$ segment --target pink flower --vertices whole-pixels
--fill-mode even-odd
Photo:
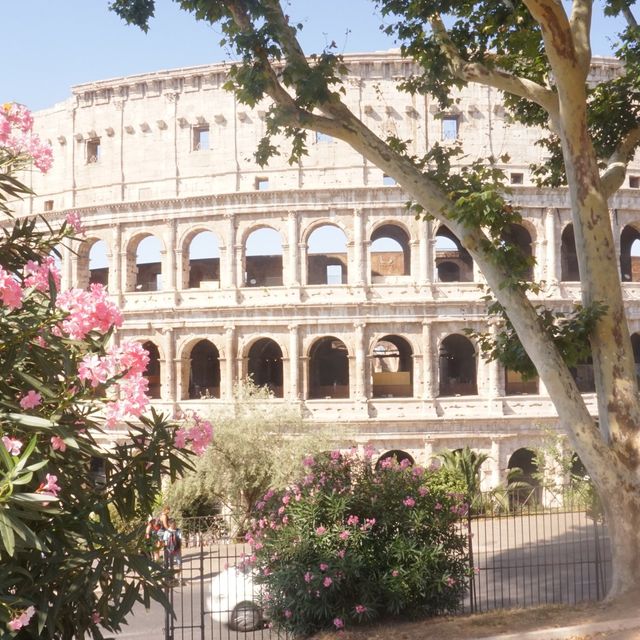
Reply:
[[[415,506],[415,499],[409,496],[410,497],[406,497],[403,501],[403,503],[406,507],[411,508]]]
[[[285,618],[289,619],[292,617],[292,613],[291,610],[285,608],[284,613]]]
[[[23,444],[20,440],[8,437],[9,436],[3,436],[2,441],[5,447],[10,454],[15,456],[19,456]]]
[[[346,540],[350,537],[350,533],[348,530],[344,530],[339,534],[339,538],[342,540]]]
[[[434,509],[439,511],[443,509],[443,505],[439,502],[436,502],[435,506],[434,504]]]
[[[346,551],[345,549],[342,549],[337,552],[337,556],[342,559],[345,557]]]
[[[412,474],[416,477],[421,477],[425,472],[424,467],[417,465],[415,465],[412,470]]]
[[[41,484],[37,492],[44,493],[49,493],[56,497],[61,488],[56,484],[57,480],[57,476],[49,474],[46,474],[46,483]]]
[[[318,526],[315,531],[316,535],[322,535],[326,532],[326,528],[323,526]]]
[[[334,626],[338,629],[340,629],[344,628],[344,621],[340,618],[336,617],[333,621]]]
[[[448,577],[446,580],[447,586],[451,587],[455,585],[457,581],[453,578],[452,577]]]
[[[323,572],[327,570],[328,568],[328,564],[324,563],[320,563],[319,566],[320,570]]]
[[[291,496],[287,494],[283,496],[282,501],[283,504],[286,505],[290,502],[291,498]]]
[[[19,284],[12,275],[0,266],[0,298],[5,306],[6,306],[11,310],[20,308],[22,305],[22,299],[23,293]]]
[[[49,292],[49,278],[52,277],[56,290],[60,289],[60,271],[53,256],[48,256],[40,263],[29,260],[24,267],[24,274],[25,278],[24,283],[26,287],[32,287],[41,292]]]
[[[361,604],[357,604],[355,607],[355,610],[357,614],[362,614],[366,612],[367,611],[367,607]]]
[[[331,450],[330,456],[331,460],[339,460],[341,456],[341,452],[338,450],[333,450],[332,452]]]
[[[66,216],[66,222],[73,230],[77,235],[85,235],[85,229],[80,218],[79,214],[76,212],[69,212]]]
[[[25,396],[23,396],[19,403],[22,409],[31,409],[36,407],[42,403],[41,394],[31,389]]]
[[[423,497],[429,493],[429,489],[428,488],[424,486],[420,486],[418,489],[418,492],[421,497]]]
[[[397,577],[399,575],[399,571],[394,569],[391,574],[393,577]]]
[[[64,441],[61,437],[57,436],[52,436],[50,440],[51,444],[53,450],[63,452],[66,450],[66,445]]]
[[[93,611],[91,615],[91,619],[94,624],[98,624],[100,623],[102,619],[101,615],[97,611]]]
[[[325,588],[328,588],[333,582],[332,578],[328,576],[326,576],[323,580],[323,584]]]
[[[304,579],[306,583],[310,583],[313,577],[313,575],[310,571],[306,571],[304,575]]]
[[[112,327],[121,327],[124,318],[118,307],[107,298],[107,292],[103,285],[94,283],[90,288],[90,292],[78,289],[72,289],[61,293],[56,300],[57,307],[69,314],[61,323],[62,331],[67,334],[73,339],[83,339],[90,331],[95,330],[105,334]]]
[[[14,618],[8,622],[8,628],[13,631],[16,631],[26,626],[35,613],[35,608],[31,606],[21,613],[22,614]]]
[[[356,515],[350,515],[348,519],[347,520],[347,524],[350,525],[357,525],[359,522],[359,517]]]
[[[314,466],[315,462],[314,457],[310,455],[307,456],[303,458],[303,465],[309,467]]]

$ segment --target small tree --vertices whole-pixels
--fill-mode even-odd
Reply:
[[[148,405],[144,373],[149,357],[137,342],[114,343],[114,332],[123,318],[101,287],[59,292],[60,275],[54,259],[56,247],[81,232],[80,221],[73,213],[59,229],[52,229],[45,220],[25,219],[3,227],[0,239],[0,499],[0,637],[5,638],[61,640],[103,637],[101,629],[118,630],[136,601],[164,600],[161,568],[150,561],[139,546],[139,532],[122,533],[116,529],[116,518],[127,522],[150,513],[164,475],[174,477],[189,464],[184,452],[174,446],[174,435],[180,432],[183,445],[190,441],[201,447],[208,437],[206,425],[182,425],[180,429],[154,412],[148,418],[141,415]],[[44,172],[51,164],[51,150],[31,132],[31,113],[18,104],[0,106],[0,212],[10,216],[9,200],[32,193],[12,173],[32,162]],[[129,440],[113,447],[102,444],[110,441],[108,426],[135,417],[139,422],[129,425]],[[91,472],[97,461],[105,473]]]
[[[175,482],[167,491],[167,501],[175,513],[194,514],[198,504],[219,505],[232,513],[238,530],[243,532],[248,517],[269,487],[283,488],[292,480],[303,455],[329,448],[330,439],[327,431],[314,425],[304,424],[298,408],[274,403],[272,393],[266,388],[257,386],[250,380],[236,385],[234,392],[233,404],[228,411],[216,413],[216,433],[208,448],[196,463],[194,470]]]
[[[254,553],[247,560],[263,587],[263,603],[270,620],[297,636],[305,636],[323,628],[337,628],[390,616],[415,616],[451,612],[458,608],[468,583],[469,571],[466,554],[466,539],[455,524],[468,508],[463,495],[446,489],[440,478],[441,472],[426,472],[420,467],[389,458],[376,468],[367,454],[364,458],[335,451],[327,455],[306,458],[304,474],[295,485],[283,491],[270,490],[258,504],[252,531],[247,537]]]

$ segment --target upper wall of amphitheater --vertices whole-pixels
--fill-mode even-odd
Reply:
[[[17,205],[18,214],[111,204],[263,190],[328,189],[351,187],[377,187],[390,183],[384,174],[343,142],[309,133],[309,155],[298,165],[289,166],[286,149],[265,168],[258,167],[252,154],[264,132],[264,117],[268,103],[249,109],[222,88],[229,68],[225,63],[150,73],[74,86],[70,99],[35,114],[37,132],[54,145],[54,166],[46,177],[33,173],[30,184],[37,195]],[[532,187],[529,165],[541,159],[542,150],[534,144],[539,132],[512,124],[506,117],[499,94],[493,89],[472,84],[460,93],[454,107],[443,113],[431,97],[404,93],[397,89],[397,79],[410,75],[414,65],[394,52],[352,55],[345,57],[350,71],[345,83],[345,101],[373,131],[383,137],[392,134],[409,141],[409,153],[421,155],[436,142],[462,141],[466,159],[490,156],[505,158],[503,167],[516,185]],[[614,60],[596,59],[592,76],[603,80],[616,72]],[[640,163],[632,165],[631,174],[640,175]]]

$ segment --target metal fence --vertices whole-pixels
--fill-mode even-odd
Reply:
[[[610,583],[611,559],[608,531],[590,489],[586,484],[569,487],[550,487],[522,488],[498,494],[489,494],[474,502],[472,511],[466,522],[468,535],[470,564],[474,573],[464,605],[464,611],[485,611],[498,608],[525,607],[549,603],[573,603],[604,598]]]
[[[525,607],[548,603],[572,603],[603,598],[609,586],[611,557],[607,529],[593,503],[591,495],[572,488],[551,488],[519,489],[485,495],[474,501],[470,515],[460,520],[460,526],[467,532],[469,560],[473,576],[462,608],[462,612],[477,612],[500,608]],[[259,599],[254,589],[250,573],[237,570],[250,548],[236,539],[232,519],[213,517],[184,519],[181,524],[183,541],[181,566],[172,564],[176,577],[167,593],[174,612],[167,611],[165,623],[165,640],[225,640],[238,638],[268,640],[285,637],[269,627],[256,604]]]

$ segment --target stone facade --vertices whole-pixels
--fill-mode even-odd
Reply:
[[[230,400],[234,383],[250,375],[275,391],[273,402],[299,405],[309,425],[330,424],[349,441],[374,444],[381,451],[400,450],[423,462],[442,449],[468,446],[490,454],[483,478],[485,488],[501,482],[514,452],[540,443],[544,430],[557,428],[555,411],[543,387],[481,360],[464,329],[487,329],[479,271],[448,231],[434,222],[418,221],[405,210],[406,195],[387,176],[342,142],[309,133],[309,154],[300,164],[288,165],[286,150],[266,168],[257,167],[252,154],[263,133],[265,107],[248,110],[222,89],[226,65],[210,65],[97,82],[74,87],[70,99],[36,114],[36,130],[53,143],[55,164],[49,175],[29,174],[28,179],[36,195],[18,204],[18,215],[39,214],[56,223],[71,209],[79,212],[87,229],[87,241],[63,257],[63,285],[86,287],[91,282],[104,282],[125,313],[125,326],[118,336],[144,341],[153,356],[148,375],[155,406],[162,410],[195,409],[210,414]],[[435,141],[462,141],[468,159],[490,154],[501,160],[525,219],[511,236],[537,259],[532,277],[546,281],[544,302],[567,310],[580,296],[566,192],[536,189],[528,166],[541,158],[536,132],[510,125],[496,91],[474,85],[463,92],[452,111],[441,113],[429,97],[398,93],[395,80],[411,73],[411,64],[394,53],[348,56],[347,104],[377,133],[409,139],[409,152],[422,155]],[[621,249],[621,269],[632,331],[640,331],[640,270],[634,258],[640,237],[640,164],[633,163],[628,181],[611,203],[611,221]],[[595,411],[588,363],[575,372]],[[607,76],[616,71],[612,60],[596,60],[594,75]]]

